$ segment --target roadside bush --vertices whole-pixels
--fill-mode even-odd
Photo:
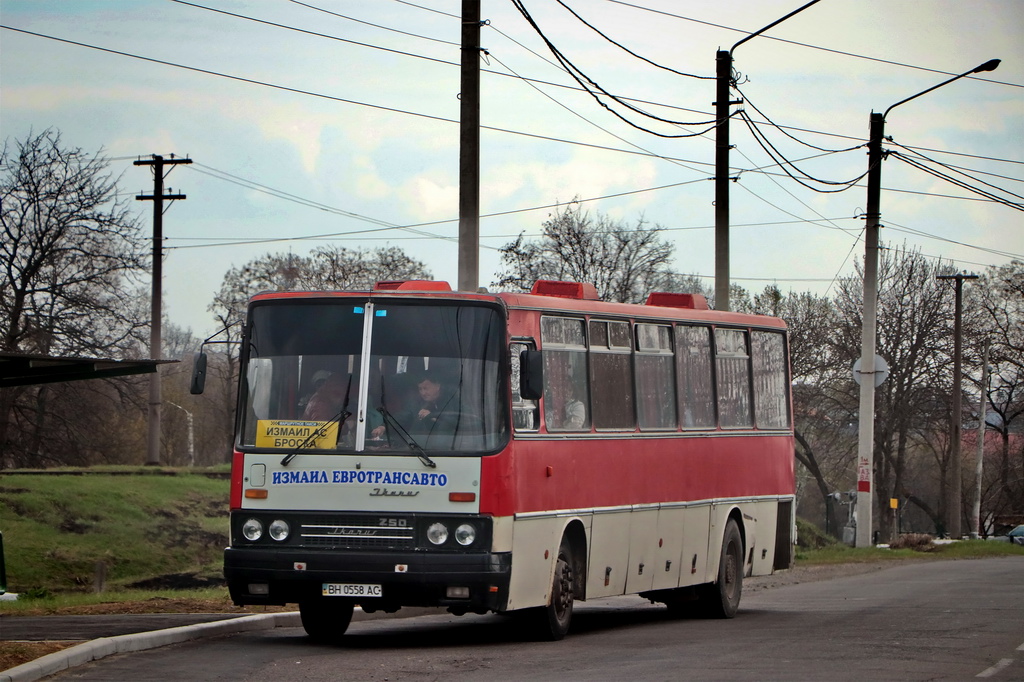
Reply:
[[[798,517],[796,521],[797,529],[797,547],[804,549],[820,549],[839,544],[838,540],[830,535],[826,534],[813,524]]]
[[[896,541],[890,544],[890,549],[910,549],[923,552],[932,551],[934,548],[934,539],[932,535],[917,533],[907,533],[899,536]]]

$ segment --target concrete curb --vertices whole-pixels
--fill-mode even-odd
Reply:
[[[31,682],[70,668],[115,654],[145,650],[205,637],[281,627],[296,627],[302,625],[298,612],[261,614],[140,633],[101,638],[59,651],[10,669],[0,672],[0,682]]]

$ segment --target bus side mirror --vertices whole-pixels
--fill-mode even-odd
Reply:
[[[520,356],[520,377],[521,381],[520,394],[524,399],[536,400],[541,398],[543,391],[543,364],[542,351],[529,349],[523,351]]]
[[[203,393],[205,387],[205,383],[207,366],[207,357],[204,352],[200,351],[193,354],[193,369],[190,386],[190,393],[193,395],[198,395]]]

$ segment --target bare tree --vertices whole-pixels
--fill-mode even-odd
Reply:
[[[62,146],[60,134],[52,129],[13,144],[6,141],[0,159],[0,224],[4,233],[0,245],[0,313],[3,327],[0,342],[2,350],[45,353],[110,354],[123,348],[148,321],[124,314],[132,309],[133,292],[127,284],[146,271],[146,253],[136,217],[128,210],[128,200],[117,196],[116,179],[107,172],[108,162],[101,156]]]
[[[989,412],[988,427],[999,435],[998,466],[986,469],[992,483],[989,492],[983,502],[984,510],[997,516],[1024,517],[1024,390],[1024,262],[1014,261],[1004,266],[994,267],[983,274],[977,285],[968,290],[968,309],[977,313],[975,347],[987,336],[991,341],[990,365],[991,371],[989,386],[978,388],[985,391]],[[980,376],[980,367],[973,372]]]
[[[919,251],[903,249],[883,250],[879,269],[878,332],[877,353],[887,360],[890,370],[889,377],[876,392],[874,459],[874,493],[879,509],[888,509],[889,498],[909,499],[932,520],[938,533],[944,532],[945,490],[953,471],[960,472],[950,461],[948,444],[949,394],[952,383],[953,299],[935,276],[946,271],[947,265],[930,263]],[[859,276],[841,279],[836,301],[840,322],[836,353],[844,367],[850,367],[859,354],[862,324],[861,311],[862,285]],[[852,411],[856,409],[859,392],[853,382],[848,381],[846,399]],[[882,537],[889,537],[891,520],[887,514],[877,514],[877,518]]]
[[[31,353],[113,357],[131,356],[149,320],[136,314],[137,278],[146,271],[147,258],[136,217],[129,210],[130,201],[117,195],[117,179],[108,172],[108,162],[100,153],[90,154],[63,145],[59,132],[49,129],[20,141],[4,141],[0,162],[0,350]],[[120,401],[118,388],[106,393],[97,388],[25,387],[0,391],[0,466],[42,464],[50,457],[75,457],[84,422],[95,419],[101,401],[72,399],[65,403],[56,398],[60,395],[80,395],[83,391]]]
[[[543,224],[543,234],[538,241],[527,240],[523,235],[501,248],[504,268],[492,286],[507,290],[529,291],[537,279],[569,280],[593,283],[602,299],[621,302],[641,303],[651,290],[665,290],[672,275],[668,269],[674,245],[661,239],[659,226],[648,227],[642,218],[631,228],[600,213],[593,217],[575,202],[555,211]]]

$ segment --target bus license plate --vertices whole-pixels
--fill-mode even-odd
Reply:
[[[322,595],[326,597],[382,597],[382,586],[378,584],[358,584],[336,583],[324,583],[322,586]]]

